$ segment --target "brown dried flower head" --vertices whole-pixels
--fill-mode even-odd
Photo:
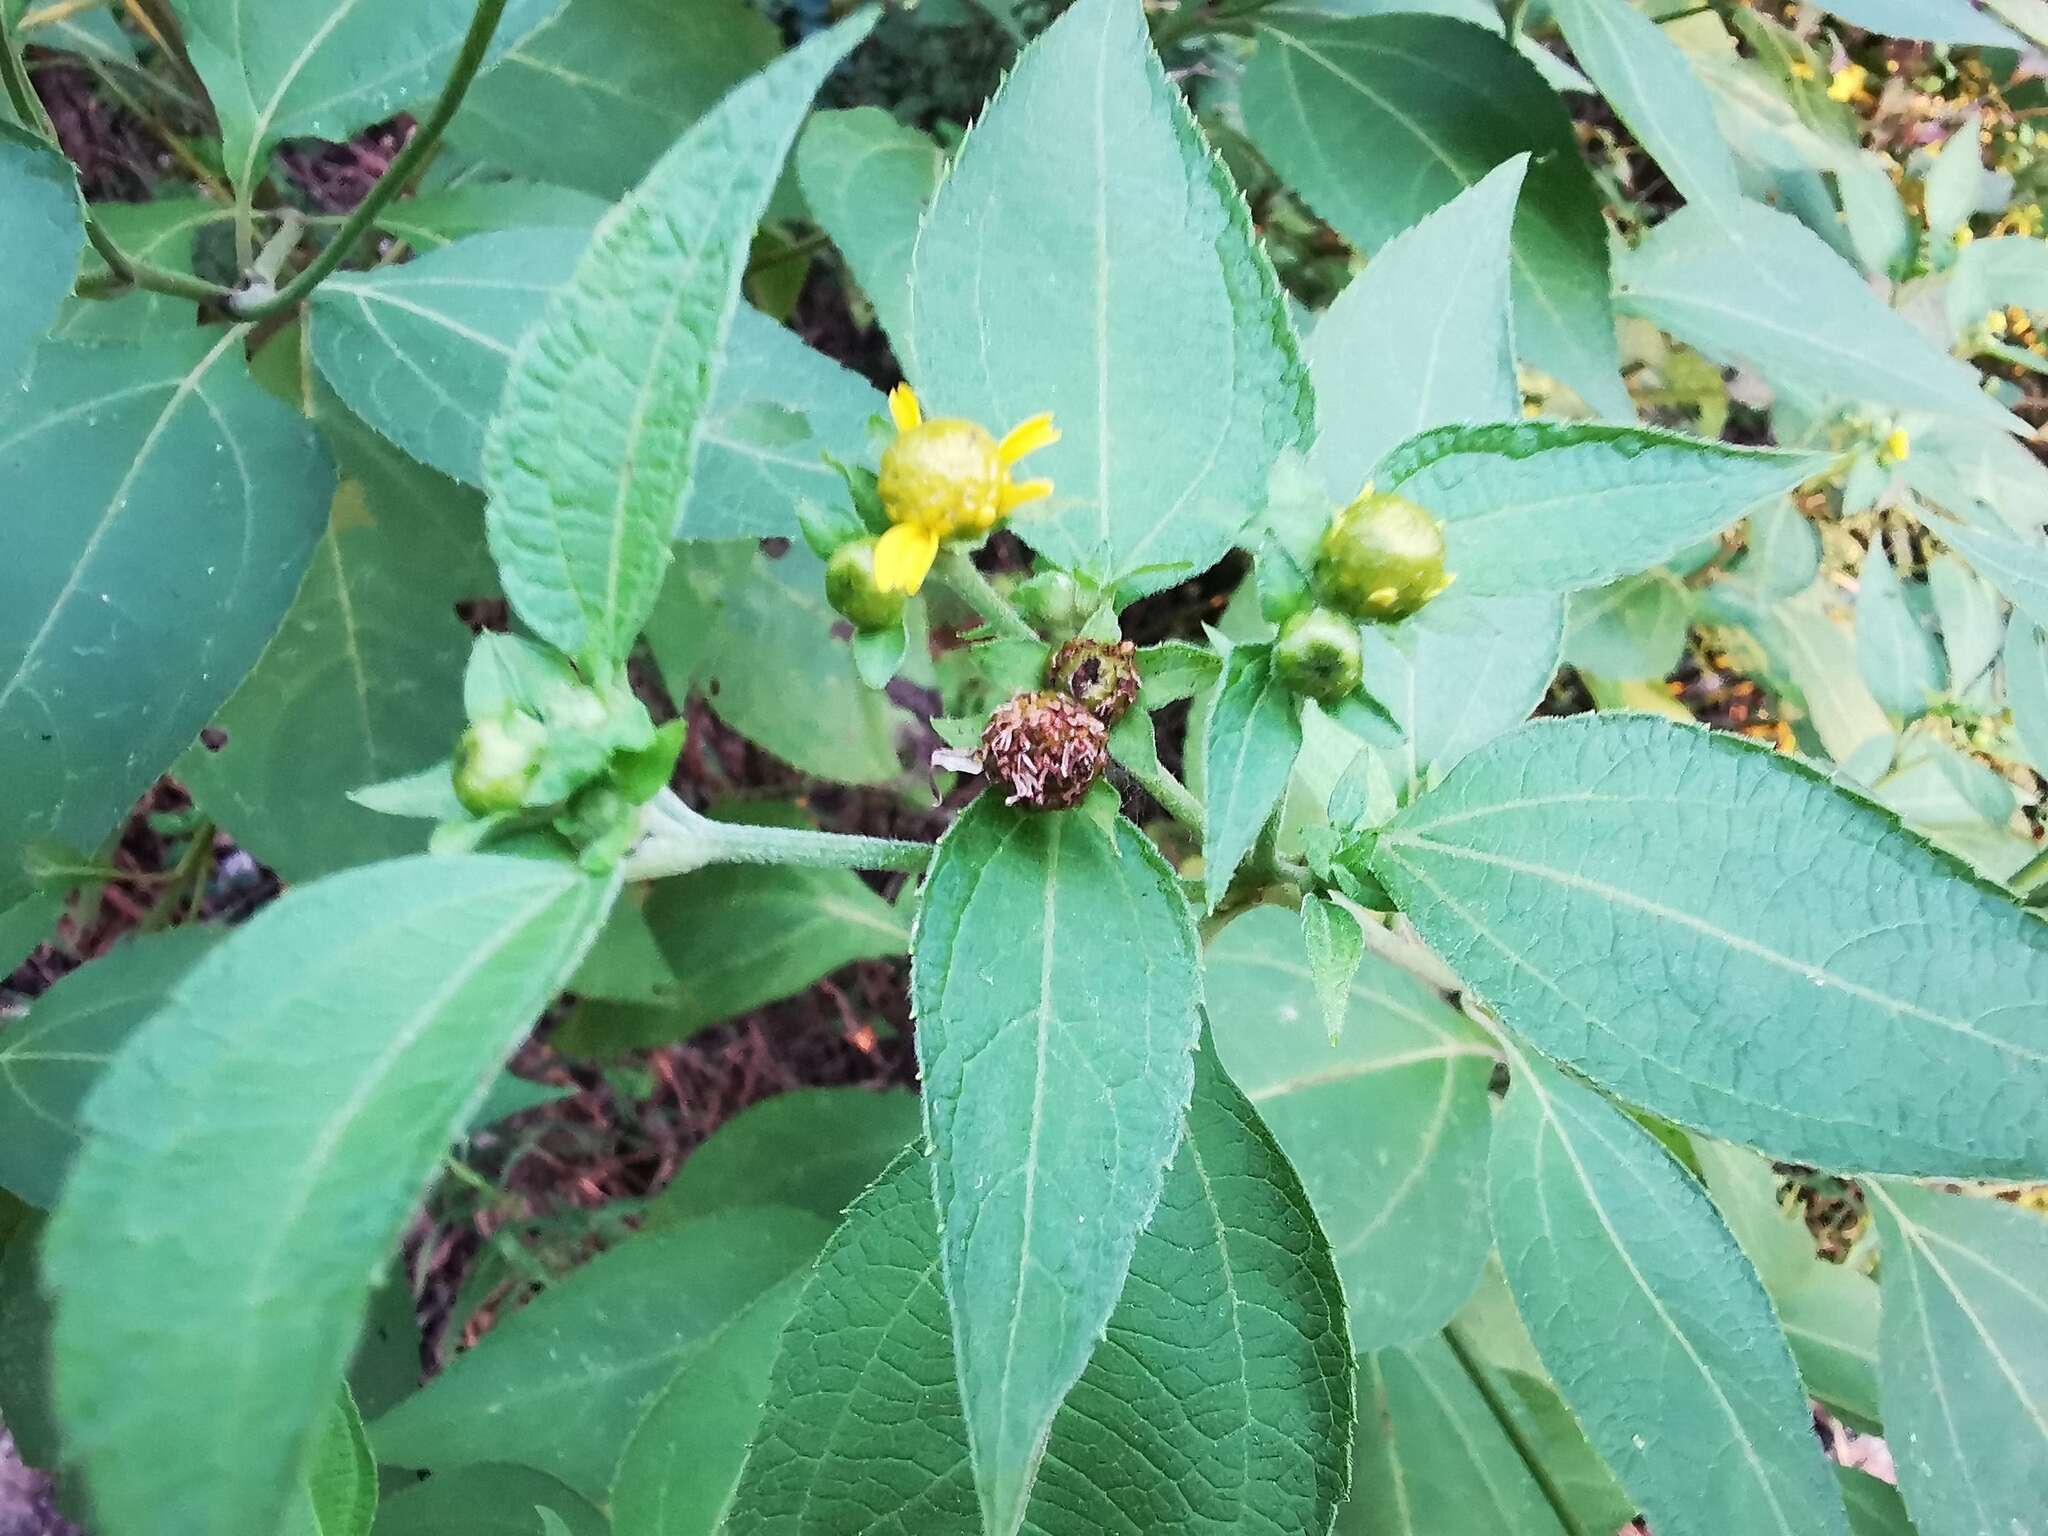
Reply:
[[[1048,667],[1047,680],[1050,686],[1081,704],[1106,725],[1116,724],[1135,700],[1140,685],[1133,641],[1110,643],[1079,637],[1066,641],[1054,655]]]
[[[1108,762],[1107,727],[1082,705],[1066,695],[1048,690],[1018,695],[994,711],[981,737],[983,769],[1008,789],[1008,803],[1044,810],[1065,809],[1077,805]]]

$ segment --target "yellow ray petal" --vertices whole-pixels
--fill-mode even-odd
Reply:
[[[881,591],[913,594],[919,590],[934,561],[939,544],[938,534],[927,528],[912,524],[896,524],[880,536],[876,546],[874,565],[875,584]]]
[[[997,455],[999,462],[1008,467],[1030,453],[1060,441],[1061,433],[1053,424],[1052,412],[1042,412],[1027,419],[1012,429],[998,444]]]
[[[909,432],[919,426],[923,420],[921,406],[915,391],[905,381],[892,388],[887,397],[889,412],[899,433]]]
[[[999,490],[998,501],[1000,512],[1006,516],[1019,507],[1050,496],[1053,490],[1053,482],[1046,477],[1019,482],[1006,481]]]

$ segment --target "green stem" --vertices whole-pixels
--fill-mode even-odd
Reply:
[[[2010,889],[2020,898],[2023,905],[2038,906],[2048,899],[2048,862],[2048,848],[2044,848],[2006,881]]]
[[[944,550],[940,558],[940,577],[1000,633],[1009,638],[1036,641],[1041,637],[1006,598],[1002,596],[973,563],[964,549],[953,547]]]
[[[1454,1324],[1443,1329],[1442,1336],[1475,1389],[1485,1403],[1552,1510],[1561,1528],[1570,1536],[1588,1536],[1585,1526],[1577,1519],[1561,1489],[1525,1435],[1518,1421],[1508,1410],[1496,1387],[1459,1336]]]
[[[691,809],[667,789],[662,791],[644,812],[642,839],[623,861],[623,875],[627,880],[648,880],[686,873],[716,864],[746,864],[904,871],[924,870],[934,853],[930,844],[710,820]]]
[[[1502,0],[1502,15],[1505,35],[1511,43],[1520,34],[1530,0]]]
[[[204,303],[221,299],[226,291],[191,274],[176,272],[132,257],[124,253],[100,225],[92,209],[81,196],[79,206],[86,236],[107,265],[110,292],[135,286]],[[6,96],[23,122],[37,128],[50,146],[63,153],[55,128],[35,91],[14,35],[14,24],[4,0],[0,0],[0,76],[4,76]],[[80,291],[96,292],[96,285]]]
[[[425,162],[460,106],[485,59],[508,0],[479,0],[461,49],[433,109],[333,237],[293,280],[267,297],[259,287],[246,290],[231,300],[231,308],[242,319],[259,320],[296,306],[349,255],[386,206],[407,185],[416,168]]]
[[[1205,836],[1205,813],[1202,804],[1171,771],[1157,761],[1156,757],[1148,764],[1136,766],[1127,761],[1121,764],[1133,779],[1178,822],[1199,838]]]

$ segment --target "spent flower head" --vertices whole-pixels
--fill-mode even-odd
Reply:
[[[1020,506],[1051,494],[1050,479],[1014,480],[1011,471],[1021,458],[1060,439],[1049,412],[1030,417],[998,440],[981,425],[961,418],[925,418],[916,393],[901,383],[887,397],[897,436],[882,455],[877,487],[891,526],[877,541],[874,566],[876,584],[882,592],[914,593],[921,587],[943,541],[979,538]]]

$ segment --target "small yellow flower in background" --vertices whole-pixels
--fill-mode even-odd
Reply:
[[[1910,436],[1904,428],[1894,428],[1886,438],[1879,451],[1878,458],[1881,464],[1895,464],[1905,462],[1910,456]]]
[[[1796,79],[1809,80],[1815,78],[1815,70],[1811,63],[1803,59],[1793,59],[1788,66],[1790,74]]]
[[[1828,98],[1839,103],[1847,103],[1856,99],[1865,92],[1869,78],[1867,70],[1862,66],[1852,64],[1832,76],[1827,92]]]
[[[1967,246],[1974,241],[1974,233],[1966,223],[1958,226],[1953,232],[1951,238],[1953,244],[1959,248]]]
[[[999,441],[979,424],[959,418],[925,419],[916,393],[901,383],[888,396],[889,411],[899,434],[883,453],[877,487],[892,527],[880,537],[875,550],[875,582],[883,592],[915,593],[922,585],[944,540],[981,536],[1019,507],[1052,494],[1050,479],[1014,480],[1010,471],[1023,457],[1060,440],[1049,411],[1026,419]]]
[[[1983,324],[1985,332],[1991,337],[2003,337],[2008,331],[2008,319],[2004,310],[1991,310],[1986,316]]]

